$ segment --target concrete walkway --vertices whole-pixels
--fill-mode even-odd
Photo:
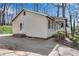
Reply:
[[[29,52],[21,51],[10,50],[4,49],[0,49],[0,56],[44,56],[36,53]]]
[[[12,36],[12,34],[0,34],[0,37],[8,36]]]
[[[53,49],[49,55],[50,56],[79,56],[79,50],[74,49],[63,45],[57,44],[55,48],[56,49]]]

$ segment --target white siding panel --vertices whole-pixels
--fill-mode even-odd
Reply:
[[[31,11],[26,11],[26,15],[24,17],[22,12],[20,15],[15,19],[17,20],[14,20],[12,24],[13,30],[13,34],[22,33],[26,34],[28,36],[34,37],[47,38],[55,34],[59,31],[61,30],[59,29],[55,30],[54,27],[56,26],[54,26],[52,30],[52,28],[48,29],[48,19],[44,16],[34,13],[30,12]],[[23,27],[21,31],[20,30],[20,23],[23,23]],[[60,26],[61,25],[57,26],[60,27]],[[53,25],[54,25],[54,24],[53,23]],[[58,25],[58,24],[57,23],[57,25]],[[52,26],[51,25],[51,27],[52,27]]]
[[[46,31],[47,33],[46,28],[46,18],[44,16],[38,15],[33,13],[27,12],[25,17],[23,18],[25,19],[24,22],[24,28],[25,26],[24,30],[27,36],[37,37],[46,38],[47,34]]]
[[[36,14],[31,12],[26,12],[26,15],[24,17],[22,13],[18,16],[19,17],[15,19],[18,19],[14,21],[13,24],[13,34],[19,33],[23,33],[27,35],[28,36],[34,37],[47,38],[47,31],[46,27],[47,29],[46,21],[47,21],[46,17],[45,17],[41,15]],[[19,25],[21,21],[23,24],[23,30],[21,32],[20,30],[19,26],[20,27]]]
[[[61,28],[61,25],[56,23],[53,23],[53,29],[52,28],[48,29],[48,27],[47,28],[48,29],[47,31],[47,37],[49,37],[57,33],[58,31],[64,31],[64,28]],[[48,26],[48,25],[47,26]]]

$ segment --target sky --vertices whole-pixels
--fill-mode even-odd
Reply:
[[[43,13],[44,13],[44,11],[45,7],[48,11],[49,15],[56,15],[56,11],[57,11],[56,7],[52,6],[53,5],[48,6],[45,4],[39,4],[39,8],[40,10],[39,11]],[[31,10],[34,10],[33,4],[31,3],[27,3],[29,4],[23,4],[23,8]],[[15,4],[11,4],[9,5],[10,9],[9,13],[13,14],[12,13],[13,11],[13,13],[17,10],[14,8],[16,8]],[[19,8],[19,7],[18,6],[18,8]]]
[[[39,11],[43,13],[44,13],[44,9],[47,9],[48,10],[48,14],[54,16],[56,16],[57,9],[58,8],[54,6],[49,4],[49,5],[42,3],[39,4],[39,8],[40,10]],[[34,7],[32,3],[24,3],[23,6],[23,8],[31,10],[34,10]],[[10,11],[8,12],[12,14],[13,11],[13,14],[16,10],[15,11],[16,5],[15,3],[11,3],[10,5],[9,3],[10,10],[9,8]],[[71,10],[77,7],[78,6],[76,6],[73,4],[71,4],[70,10]],[[18,10],[20,8],[18,5]],[[61,11],[60,9],[60,13],[61,15]],[[66,10],[66,12],[67,12],[67,11]]]
[[[22,8],[32,10],[34,10],[34,4],[32,3],[26,3],[20,4],[22,3],[18,4],[17,5],[18,11],[16,11],[16,4],[14,3],[7,3],[7,4],[9,8],[7,13],[6,11],[6,15],[8,13],[8,18],[10,21],[12,16],[13,18],[16,14],[16,12],[19,12],[21,8],[21,6],[24,6]],[[50,16],[56,16],[57,14],[57,7],[56,7],[52,4],[50,4],[40,3],[38,7],[39,7],[39,11],[40,13],[44,13],[44,10],[47,9],[49,17]],[[74,9],[79,8],[79,6],[78,6],[74,4],[69,4],[71,5],[69,9],[72,13],[72,9],[73,11]],[[68,14],[69,16],[68,12],[69,12],[66,8],[66,13],[65,11],[66,15],[66,18],[70,19],[69,18]],[[60,16],[61,18],[62,16],[62,12],[61,11],[62,11],[60,7]],[[0,4],[0,9],[2,5],[3,4]],[[8,19],[6,18],[7,16],[6,17],[5,15],[5,19]]]
[[[14,3],[9,3],[7,4],[9,8],[8,10],[9,11],[5,13],[7,14],[8,12],[8,18],[10,21],[12,16],[13,18],[16,14],[16,12],[19,12],[22,5],[23,5],[24,10],[25,9],[34,10],[34,6],[33,3],[28,3],[20,4],[22,3],[18,4],[17,5],[18,11],[16,11],[16,4]],[[39,5],[39,11],[40,13],[44,13],[44,10],[47,9],[48,10],[48,14],[51,16],[54,15],[52,16],[56,16],[56,12],[57,10],[55,6],[54,8],[54,6],[49,4],[49,7],[47,4],[41,3]],[[3,4],[0,4],[0,9],[2,5]],[[7,19],[7,16],[5,16],[5,19]],[[6,20],[6,22],[7,22],[7,21]]]

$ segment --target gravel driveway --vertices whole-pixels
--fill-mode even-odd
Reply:
[[[12,49],[22,51],[26,51],[35,53],[43,55],[48,55],[50,53],[57,43],[55,42],[53,38],[52,38],[48,40],[43,39],[29,38],[25,37],[27,38],[17,38],[6,36],[8,37],[2,36],[0,38],[0,45],[6,45],[6,47],[7,49]],[[0,47],[0,48],[4,48],[5,47]],[[8,48],[8,47],[9,47],[10,48]]]

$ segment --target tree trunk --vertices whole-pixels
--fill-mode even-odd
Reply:
[[[17,11],[18,7],[17,9],[17,3],[16,6],[16,14],[17,16]]]
[[[73,37],[75,33],[75,19],[74,17],[73,28]]]
[[[65,18],[65,8],[66,4],[62,3],[62,17]],[[65,19],[65,36],[67,36],[67,28],[66,30],[67,23],[67,19]]]
[[[6,4],[4,2],[3,6],[4,8],[2,12],[2,25],[5,25],[5,14]]]
[[[58,3],[57,10],[57,17],[59,17],[59,5]]]
[[[77,26],[77,30],[79,33],[79,23],[78,18],[78,14],[76,16]]]
[[[38,3],[34,3],[34,11],[39,12]]]
[[[70,16],[70,20],[71,30],[71,34],[73,37],[73,33],[72,24],[72,16],[69,12]]]

